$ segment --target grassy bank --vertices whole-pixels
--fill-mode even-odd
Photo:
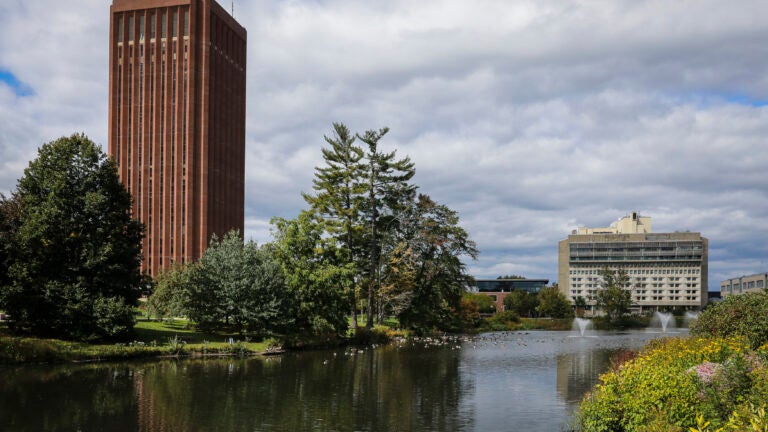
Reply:
[[[135,339],[129,342],[117,343],[88,343],[31,337],[20,337],[10,335],[7,329],[0,327],[0,364],[48,363],[117,360],[167,356],[243,355],[250,355],[268,352],[276,348],[274,340],[250,341],[236,334],[198,332],[188,328],[185,321],[176,321],[172,322],[138,321],[135,328]]]

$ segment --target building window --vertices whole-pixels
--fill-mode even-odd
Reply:
[[[185,10],[184,13],[184,36],[189,36],[189,10]]]
[[[166,39],[167,35],[167,16],[165,12],[163,12],[161,16],[161,37]]]
[[[172,14],[172,37],[177,37],[178,35],[178,14],[175,10]]]
[[[123,20],[120,16],[117,20],[117,39],[118,43],[122,43],[123,41]]]
[[[139,41],[142,42],[144,41],[145,20],[145,17],[142,15],[140,16],[139,17]]]
[[[149,15],[150,31],[150,39],[154,39],[155,37],[155,32],[156,28],[155,17],[154,13],[150,13]]]

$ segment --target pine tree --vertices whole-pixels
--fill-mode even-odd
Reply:
[[[326,231],[336,239],[344,264],[351,263],[358,267],[361,257],[360,248],[363,225],[361,213],[365,197],[366,186],[362,181],[366,166],[361,161],[365,155],[362,148],[354,144],[356,138],[343,123],[333,123],[334,137],[323,136],[330,147],[321,149],[326,166],[316,168],[313,190],[317,191],[315,195],[303,194],[306,201],[310,205],[313,216],[322,223]],[[352,326],[357,329],[357,318],[356,273],[350,273],[350,277],[345,283],[345,289],[348,293],[352,311]]]
[[[378,145],[380,140],[390,129],[382,128],[377,131],[371,130],[366,131],[363,136],[357,135],[358,139],[368,145],[368,152],[364,155],[367,162],[367,171],[365,175],[367,197],[363,209],[366,220],[367,230],[366,240],[368,256],[368,270],[366,275],[368,288],[367,328],[373,328],[374,309],[378,309],[375,301],[381,284],[379,276],[382,230],[390,229],[394,226],[388,221],[397,214],[398,209],[402,207],[408,198],[413,196],[417,186],[408,183],[415,173],[414,165],[408,156],[400,160],[395,159],[395,151],[386,153],[379,150]]]

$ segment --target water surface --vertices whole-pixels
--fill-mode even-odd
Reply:
[[[612,357],[624,350],[639,348],[652,338],[669,335],[637,331],[624,333],[591,332],[590,337],[577,337],[571,332],[515,332],[491,333],[472,337],[428,339],[374,348],[289,353],[278,357],[239,359],[176,360],[57,366],[30,366],[0,369],[0,431],[146,431],[150,432],[241,431],[566,431],[577,402],[597,382],[598,376],[609,368]]]

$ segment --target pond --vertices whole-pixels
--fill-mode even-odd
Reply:
[[[567,431],[570,419],[581,397],[597,382],[597,377],[609,368],[611,359],[625,350],[640,348],[653,338],[668,335],[638,331],[620,333],[596,332],[580,338],[577,332],[495,332],[475,336],[425,339],[369,348],[296,352],[273,357],[238,359],[177,360],[77,365],[8,367],[0,369],[0,430],[7,431],[337,431]]]

